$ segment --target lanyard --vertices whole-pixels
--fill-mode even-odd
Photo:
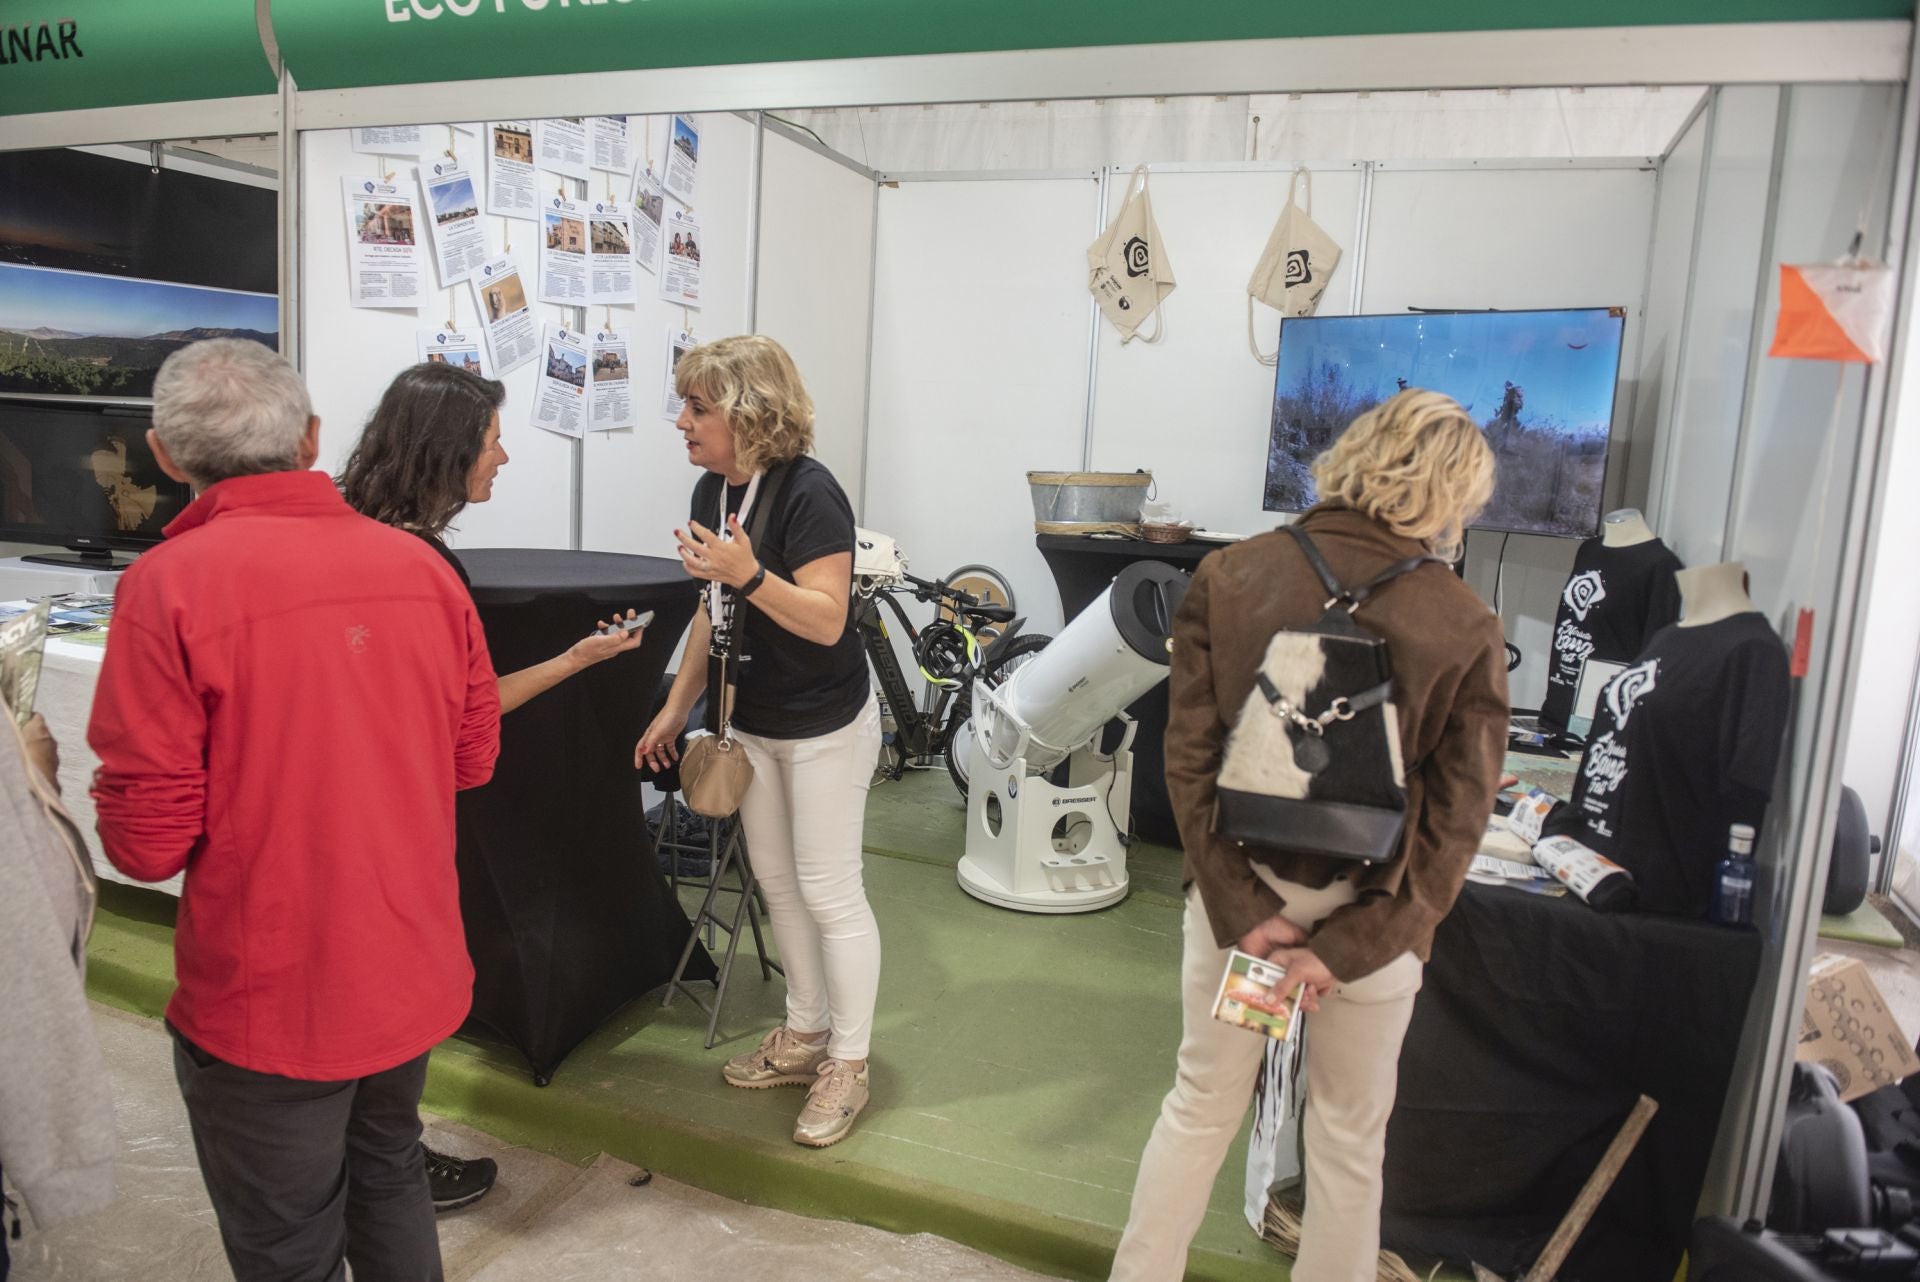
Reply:
[[[724,602],[720,583],[711,580],[704,591],[710,618],[715,653],[720,653],[726,642],[731,625],[733,610],[732,598],[728,596]],[[765,472],[757,472],[750,479],[737,516],[741,526],[745,528],[752,507],[757,495]],[[719,499],[719,519],[715,529],[723,541],[732,542],[732,532],[726,518],[727,489],[723,475]]]

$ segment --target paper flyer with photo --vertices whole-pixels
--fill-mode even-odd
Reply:
[[[589,146],[586,118],[567,117],[538,120],[534,125],[534,164],[537,169],[583,180],[589,175]]]
[[[414,309],[422,287],[420,259],[417,245],[418,211],[410,188],[367,177],[346,177],[342,179],[353,307]]]
[[[684,399],[678,395],[675,376],[679,362],[686,352],[696,346],[697,342],[691,333],[685,331],[669,330],[665,370],[662,416],[666,421],[675,422],[683,409]]]
[[[511,257],[501,257],[486,264],[469,280],[483,324],[495,377],[502,376],[533,359],[539,344],[538,327],[534,321],[517,264]]]
[[[21,726],[32,716],[46,638],[49,630],[50,603],[43,599],[24,611],[0,624],[0,703]]]
[[[636,172],[632,197],[631,233],[633,238],[633,258],[635,263],[649,273],[656,273],[664,210],[664,193],[658,179],[650,168],[643,168]]]
[[[628,175],[633,169],[632,153],[629,137],[629,117],[623,116],[598,116],[588,118],[590,144],[590,166],[595,169],[606,170]]]
[[[589,211],[588,298],[591,303],[630,304],[634,301],[634,277],[631,241],[631,207],[615,200],[593,201]]]
[[[492,376],[481,336],[447,329],[424,329],[417,332],[419,358],[421,362],[447,364],[487,378]]]
[[[630,330],[609,330],[595,331],[590,346],[589,431],[607,431],[637,426],[631,391],[630,362],[631,347]]]
[[[418,169],[436,265],[441,286],[447,289],[469,278],[489,257],[473,174],[464,166],[445,159]]]
[[[486,212],[492,215],[527,219],[538,218],[538,197],[536,192],[531,125],[528,120],[489,122],[486,127]]]
[[[533,426],[572,437],[584,437],[588,406],[587,378],[588,352],[585,336],[550,323],[544,327],[541,356],[542,362],[536,386]]]
[[[663,230],[658,275],[659,295],[662,299],[691,307],[699,307],[701,283],[701,250],[698,221],[685,213],[675,210]]]
[[[1233,949],[1230,953],[1213,1010],[1215,1019],[1282,1041],[1289,1040],[1298,1020],[1302,991],[1298,987],[1287,998],[1279,996],[1286,970],[1270,961]]]
[[[364,154],[415,157],[427,155],[436,150],[434,142],[428,138],[428,126],[402,126],[398,127],[352,128],[350,147],[353,152]]]
[[[586,204],[553,196],[545,199],[539,231],[540,238],[539,301],[581,307],[588,302],[587,257],[588,218]]]
[[[692,205],[697,176],[700,138],[699,132],[690,116],[674,115],[670,121],[668,155],[664,183],[665,189],[683,204]]]

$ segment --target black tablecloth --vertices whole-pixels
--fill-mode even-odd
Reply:
[[[657,685],[696,606],[696,587],[676,562],[652,557],[548,550],[486,549],[461,552],[497,672],[510,673],[557,656],[616,608],[657,611],[641,647],[576,675],[503,717],[501,754],[491,783],[459,795],[457,855],[463,916],[476,975],[471,1023],[506,1039],[525,1055],[537,1081],[544,1085],[565,1055],[622,1004],[668,980],[691,927],[656,867],[631,752],[651,712]],[[711,976],[711,962],[701,952],[692,974]]]
[[[1532,1264],[1641,1092],[1658,1101],[1660,1110],[1560,1276],[1570,1282],[1670,1282],[1684,1249],[1713,1146],[1761,951],[1759,934],[1669,917],[1599,914],[1572,897],[1557,899],[1469,883],[1439,930],[1401,1056],[1398,1099],[1387,1136],[1383,1238],[1390,1247],[1479,1262],[1514,1278]]]
[[[1136,561],[1158,561],[1192,573],[1204,556],[1220,547],[1215,543],[1153,544],[1131,539],[1104,539],[1085,536],[1037,535],[1035,541],[1055,578],[1065,619],[1070,622],[1105,590],[1125,566]],[[1168,716],[1167,684],[1163,681],[1125,710],[1138,724],[1133,750],[1135,756],[1131,810],[1134,831],[1151,841],[1176,846],[1180,843],[1164,778],[1164,737]]]

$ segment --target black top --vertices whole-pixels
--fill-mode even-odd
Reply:
[[[411,531],[417,534],[453,568],[463,584],[471,595],[472,583],[470,575],[461,561],[455,554],[439,537],[416,531]]]
[[[1650,641],[1639,662],[1608,683],[1600,696],[1592,735],[1579,770],[1572,805],[1576,837],[1629,870],[1639,884],[1639,905],[1644,911],[1704,915],[1711,897],[1715,863],[1727,853],[1730,825],[1745,823],[1758,830],[1773,784],[1788,715],[1790,683],[1786,647],[1761,613],[1749,611],[1704,626],[1665,628]]]
[[[820,645],[793,634],[758,609],[750,598],[740,602],[736,619],[743,621],[733,725],[744,732],[775,739],[814,738],[841,729],[857,718],[871,694],[866,657],[856,632],[848,625],[833,645]],[[792,581],[794,569],[829,555],[854,552],[854,520],[850,502],[830,471],[813,457],[795,458],[754,549],[768,575]],[[708,472],[696,484],[689,517],[712,529],[724,529],[724,522],[716,525],[723,487],[729,515],[738,511],[748,486],[726,486],[721,474]]]
[[[1630,663],[1637,659],[1652,636],[1680,618],[1680,600],[1674,573],[1683,567],[1677,556],[1658,539],[1622,547],[1609,547],[1598,537],[1581,543],[1557,613],[1547,688],[1540,714],[1541,723],[1564,729],[1573,712],[1578,685],[1586,662]]]

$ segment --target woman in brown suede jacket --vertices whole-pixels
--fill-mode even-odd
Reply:
[[[1211,1019],[1212,1003],[1231,947],[1275,959],[1304,994],[1307,1023],[1306,1207],[1295,1282],[1370,1282],[1375,1277],[1385,1128],[1393,1103],[1398,1056],[1435,928],[1457,896],[1493,805],[1509,716],[1502,629],[1496,616],[1460,579],[1436,564],[1397,578],[1359,609],[1356,619],[1389,643],[1405,773],[1407,823],[1399,854],[1390,863],[1365,865],[1240,846],[1212,834],[1213,802],[1223,746],[1275,630],[1310,626],[1324,611],[1326,592],[1292,539],[1276,531],[1215,553],[1203,561],[1175,621],[1166,753],[1168,784],[1186,855],[1182,1035],[1176,1077],[1142,1159],[1130,1217],[1112,1272],[1115,1281],[1178,1280],[1223,1157],[1245,1114],[1266,1039]],[[1493,490],[1494,458],[1473,420],[1448,397],[1413,388],[1362,415],[1314,465],[1322,502],[1300,519],[1342,583],[1361,584],[1397,561],[1436,551],[1450,558]]]

